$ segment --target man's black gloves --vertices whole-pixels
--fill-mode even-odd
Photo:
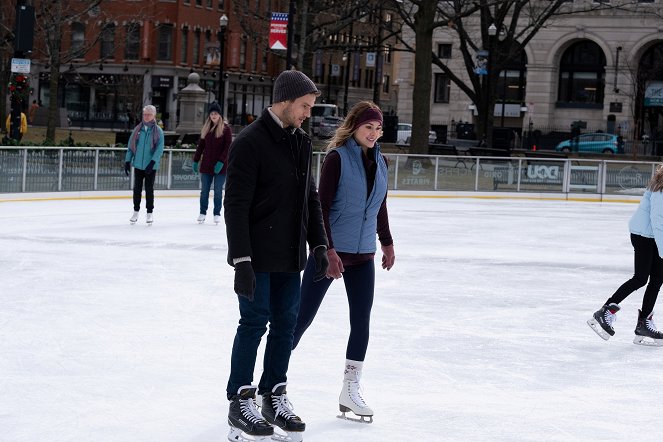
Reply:
[[[155,165],[155,161],[153,160],[151,160],[148,164],[146,168],[145,169],[145,173],[147,173],[148,174],[153,172],[153,169]]]
[[[253,302],[256,283],[255,275],[250,261],[246,261],[235,264],[235,271],[234,290],[237,294],[246,298],[251,302]]]
[[[124,169],[126,177],[127,176],[129,176],[131,167],[130,162],[126,161],[125,164]]]
[[[315,269],[314,282],[317,282],[325,278],[329,266],[329,262],[327,254],[327,248],[323,246],[319,246],[314,249]]]

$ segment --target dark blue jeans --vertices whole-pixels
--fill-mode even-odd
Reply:
[[[350,325],[350,333],[346,350],[346,359],[358,361],[364,361],[369,341],[370,318],[374,295],[375,271],[374,261],[370,260],[365,263],[346,267],[343,276],[349,305]],[[314,283],[313,278],[315,271],[315,260],[310,255],[302,279],[300,308],[294,335],[293,348],[295,348],[305,331],[310,326],[333,279],[324,278],[320,281]]]
[[[231,360],[231,370],[227,388],[228,399],[235,395],[240,387],[252,384],[254,370],[259,344],[269,325],[263,363],[263,371],[258,387],[259,394],[270,392],[275,385],[287,381],[287,373],[293,340],[293,334],[298,314],[300,298],[300,273],[274,273],[256,272],[256,287],[254,301],[250,302],[247,298],[238,295],[240,315],[240,319],[233,345]]]
[[[213,199],[214,208],[213,211],[213,215],[220,215],[222,204],[222,192],[226,177],[226,174],[213,174],[201,173],[200,176],[202,186],[200,196],[200,214],[206,214],[209,202],[209,193],[213,183],[214,194]]]

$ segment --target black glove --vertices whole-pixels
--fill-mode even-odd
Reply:
[[[129,176],[131,168],[130,162],[126,161],[125,164],[124,169],[126,177],[127,176]]]
[[[246,261],[235,264],[235,271],[234,290],[237,294],[246,298],[251,302],[253,302],[256,283],[254,272],[250,261]]]
[[[153,172],[154,164],[155,166],[155,161],[153,160],[151,160],[148,164],[146,168],[145,169],[145,173],[147,173],[148,174]]]
[[[328,261],[327,251],[326,247],[321,246],[314,248],[315,270],[315,274],[313,280],[315,283],[325,278],[329,265],[329,259]]]

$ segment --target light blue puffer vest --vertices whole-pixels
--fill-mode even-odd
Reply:
[[[344,145],[336,149],[341,159],[341,170],[339,182],[335,197],[330,208],[329,221],[334,248],[338,251],[349,253],[375,253],[376,247],[377,215],[387,191],[387,168],[386,163],[380,152],[379,144],[375,146],[375,155],[377,163],[375,182],[370,195],[366,199],[367,183],[366,173],[362,159],[361,147],[357,144],[354,138],[350,138]]]

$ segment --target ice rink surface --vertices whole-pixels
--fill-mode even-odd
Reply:
[[[288,391],[296,411],[307,424],[304,441],[514,441],[663,440],[660,403],[663,391],[663,349],[633,345],[632,338],[643,289],[623,302],[613,339],[605,343],[584,322],[632,272],[632,251],[626,226],[636,204],[463,199],[390,198],[389,203],[391,229],[395,240],[396,263],[390,273],[378,268],[370,341],[363,378],[366,399],[375,411],[374,424],[359,424],[336,419],[348,331],[347,306],[342,281],[334,282],[315,321],[291,358]],[[0,441],[225,441],[228,404],[225,394],[232,341],[238,320],[237,300],[232,290],[233,271],[226,263],[225,226],[197,225],[197,198],[166,198],[157,194],[154,226],[146,227],[143,210],[138,225],[129,225],[130,199],[0,202]]]

